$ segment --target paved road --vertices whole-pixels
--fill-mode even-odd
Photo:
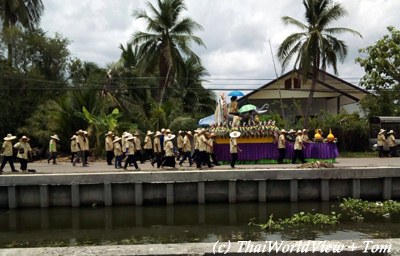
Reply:
[[[89,167],[82,167],[81,165],[73,166],[68,162],[59,161],[59,164],[55,165],[51,164],[47,164],[47,161],[40,161],[27,164],[29,169],[35,169],[38,173],[47,174],[53,173],[54,174],[82,173],[117,172],[127,172],[122,169],[115,169],[114,166],[107,166],[106,161],[96,162],[89,162]],[[337,158],[337,162],[333,164],[336,167],[346,167],[350,168],[355,167],[400,167],[400,157],[395,158]],[[245,169],[249,170],[254,169],[269,169],[273,170],[280,169],[291,169],[296,168],[300,165],[286,164],[279,165],[277,164],[261,164],[259,165],[237,165],[237,169]],[[158,169],[151,166],[149,162],[142,164],[138,164],[141,170],[145,172],[166,171],[171,169]],[[177,165],[177,169],[182,171],[189,170],[196,170],[196,167],[189,167],[185,162],[183,168]],[[11,173],[9,165],[6,165],[3,175],[18,175],[22,173]],[[214,170],[231,170],[230,165],[224,165],[220,166],[213,167]],[[134,167],[129,167],[127,171],[135,171]],[[16,168],[19,169],[19,163],[16,163]],[[203,168],[203,170],[207,170],[209,168]]]

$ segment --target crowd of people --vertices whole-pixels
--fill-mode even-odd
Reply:
[[[396,142],[395,135],[394,137],[395,132],[392,130],[390,130],[387,134],[385,129],[380,129],[380,130],[377,137],[377,144],[379,155],[381,158],[385,156],[384,151],[384,147],[389,147],[389,151],[388,156],[390,157],[394,156],[395,152]],[[385,135],[386,132],[386,137]]]

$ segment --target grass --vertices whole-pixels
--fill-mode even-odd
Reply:
[[[374,158],[378,157],[378,152],[369,151],[367,152],[340,152],[339,154],[341,158]]]

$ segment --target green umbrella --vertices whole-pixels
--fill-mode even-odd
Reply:
[[[238,112],[240,113],[247,112],[252,110],[256,110],[258,108],[254,105],[250,104],[245,104],[247,105],[242,106],[239,110]]]

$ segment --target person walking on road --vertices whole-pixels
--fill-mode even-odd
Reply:
[[[4,137],[4,141],[2,147],[2,152],[1,152],[3,157],[0,169],[0,174],[4,172],[4,168],[6,163],[8,162],[11,168],[11,171],[14,172],[18,172],[15,168],[14,164],[13,155],[13,149],[12,140],[16,139],[16,136],[11,135],[13,134],[8,134],[6,135],[8,136]]]
[[[108,131],[105,135],[105,141],[106,157],[107,165],[112,165],[112,159],[114,158],[114,154],[113,137],[114,135],[112,131]]]
[[[279,150],[278,164],[283,164],[283,159],[285,158],[286,152],[286,131],[287,130],[283,129],[280,131],[280,135],[278,139],[278,152]]]
[[[58,164],[56,163],[57,153],[57,145],[59,141],[58,135],[53,135],[50,140],[49,143],[49,150],[48,165],[52,159],[53,160],[53,164]]]
[[[17,157],[20,163],[20,170],[24,172],[27,171],[28,164],[28,160],[30,156],[32,150],[28,142],[28,138],[26,136],[22,136],[19,142],[14,145],[14,147],[17,151]]]
[[[294,156],[292,160],[292,164],[296,164],[297,159],[301,159],[300,160],[303,164],[306,163],[303,152],[304,144],[303,145],[302,131],[300,130],[298,130],[296,134],[296,136],[294,146]]]
[[[238,131],[234,131],[229,134],[230,136],[230,146],[231,160],[230,164],[231,168],[235,168],[236,161],[238,160],[238,151],[243,151],[238,147],[237,138],[242,134]]]

